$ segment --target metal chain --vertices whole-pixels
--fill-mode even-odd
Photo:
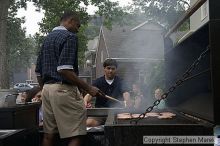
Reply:
[[[151,112],[154,108],[155,107],[159,105],[161,101],[162,100],[166,99],[170,93],[174,92],[175,89],[186,81],[192,73],[193,70],[197,67],[200,62],[206,55],[210,50],[209,46],[207,46],[206,50],[201,53],[200,55],[191,65],[185,72],[180,79],[179,79],[169,88],[168,88],[167,92],[166,92],[161,95],[161,99],[158,99],[154,101],[153,105],[148,107],[145,111],[144,113],[140,114],[138,118],[134,118],[129,122],[131,123],[135,122],[133,123],[137,124],[139,120],[143,119],[146,115],[147,113]]]

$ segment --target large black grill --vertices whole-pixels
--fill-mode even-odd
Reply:
[[[192,136],[207,135],[211,136],[214,135],[213,127],[220,124],[218,113],[220,109],[219,94],[219,89],[220,77],[219,79],[220,69],[219,59],[220,53],[220,45],[219,40],[220,36],[220,20],[219,22],[220,14],[220,2],[217,0],[213,0],[209,2],[209,21],[177,45],[173,46],[171,40],[167,36],[164,40],[165,48],[165,71],[166,85],[168,89],[188,68],[201,54],[205,50],[209,49],[209,51],[196,67],[198,67],[190,74],[189,80],[185,81],[182,85],[177,87],[174,92],[169,95],[166,100],[166,104],[170,107],[168,108],[177,115],[171,119],[158,119],[154,117],[145,118],[135,123],[131,123],[131,120],[127,120],[117,119],[117,114],[125,111],[113,111],[109,113],[107,121],[105,125],[105,134],[110,146],[143,146],[143,136],[166,136],[168,135],[173,136],[177,135],[182,136],[190,135]]]

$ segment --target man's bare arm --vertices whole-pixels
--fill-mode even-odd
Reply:
[[[42,76],[37,76],[37,80],[41,89],[43,88],[43,81],[41,77]]]
[[[103,96],[102,90],[101,92],[98,88],[97,88],[88,84],[84,81],[79,78],[72,70],[62,69],[63,70],[59,70],[58,73],[60,73],[61,77],[62,75],[63,77],[74,85],[78,86],[78,87],[83,89],[84,90],[92,96],[98,96],[96,95],[102,96]]]

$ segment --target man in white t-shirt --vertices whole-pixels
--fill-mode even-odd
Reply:
[[[117,64],[116,60],[112,59],[106,59],[103,64],[104,70],[104,76],[101,77],[96,79],[93,83],[93,87],[94,86],[98,88],[104,93],[107,95],[122,101],[125,101],[128,107],[131,104],[129,90],[123,80],[116,75],[117,68]],[[104,108],[119,107],[123,107],[121,104],[114,101],[110,100],[106,98],[98,97],[96,97],[95,106],[97,108]],[[97,126],[101,124],[103,124],[103,120],[101,121],[97,121],[97,118],[89,118],[87,121],[87,126]],[[84,97],[84,101],[87,106],[90,102],[92,98],[92,96],[88,94]]]

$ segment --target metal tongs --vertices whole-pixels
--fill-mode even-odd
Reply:
[[[107,95],[104,95],[104,97],[119,103],[124,106],[126,107],[126,102],[122,101],[119,100]]]
[[[125,107],[127,107],[126,102],[125,101],[121,101],[110,96],[106,95],[102,92],[101,92],[103,97],[107,98],[116,102],[120,103],[121,104]]]

